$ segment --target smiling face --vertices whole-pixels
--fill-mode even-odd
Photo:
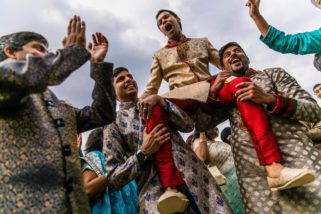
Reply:
[[[138,87],[136,82],[131,74],[124,70],[125,71],[121,71],[114,77],[113,82],[113,84],[115,91],[117,99],[121,102],[123,102],[136,101],[137,99]]]
[[[241,48],[235,45],[232,45],[225,49],[225,50],[222,56],[223,68],[223,70],[225,70],[232,73],[235,76],[243,76],[246,70],[248,70],[249,66],[249,62],[250,63],[248,58],[244,52]]]
[[[320,99],[321,99],[321,85],[318,85],[318,86],[314,88],[314,92],[316,96]]]
[[[170,12],[165,11],[165,12],[160,13],[157,18],[157,24],[160,30],[168,39],[179,40],[182,34],[182,31],[180,25],[180,18],[176,17],[169,13]]]
[[[16,60],[26,60],[26,56],[27,54],[31,54],[34,56],[38,57],[42,57],[48,53],[47,46],[44,44],[38,41],[32,41],[22,46],[22,50],[16,51]]]

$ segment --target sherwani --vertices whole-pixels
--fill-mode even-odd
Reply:
[[[112,63],[91,64],[91,76],[95,81],[95,86],[92,94],[93,102],[91,106],[78,109],[57,98],[46,86],[57,85],[67,78],[71,73],[82,65],[91,57],[85,48],[78,46],[70,46],[58,51],[56,55],[51,53],[43,57],[33,57],[29,55],[26,62],[19,62],[8,59],[0,63],[0,134],[1,138],[0,149],[0,213],[90,213],[88,201],[83,188],[81,173],[79,154],[76,144],[78,133],[112,122],[115,117],[115,101],[114,92],[111,85]]]
[[[157,94],[160,86],[163,79],[168,82],[170,90],[195,83],[204,80],[210,76],[209,67],[209,62],[218,67],[220,67],[219,62],[218,50],[214,48],[207,38],[193,38],[172,47],[164,47],[154,53],[152,64],[150,70],[150,77],[143,93],[142,97],[152,94]]]
[[[265,169],[260,165],[249,135],[243,124],[239,113],[236,107],[230,107],[229,110],[225,109],[217,109],[217,112],[211,116],[207,115],[200,111],[198,112],[196,128],[201,131],[205,130],[216,125],[224,120],[229,119],[231,124],[232,132],[232,139],[231,144],[237,172],[241,192],[247,213],[310,213],[318,213],[321,209],[321,158],[320,154],[313,145],[307,134],[308,130],[298,121],[318,122],[321,118],[321,111],[315,100],[304,90],[299,85],[293,77],[280,68],[272,68],[258,72],[250,77],[252,81],[262,88],[268,93],[272,93],[278,95],[277,103],[274,109],[269,109],[270,113],[269,118],[273,130],[276,135],[280,149],[283,155],[283,165],[287,167],[296,168],[308,168],[315,171],[316,175],[316,180],[312,183],[305,186],[275,192],[271,192],[268,186]]]
[[[109,172],[108,179],[109,188],[119,188],[128,183],[134,178],[138,185],[139,201],[140,209],[139,213],[159,213],[157,209],[157,201],[164,191],[162,187],[154,166],[154,161],[150,158],[140,165],[135,154],[143,142],[143,133],[145,126],[142,120],[139,116],[137,105],[133,102],[119,104],[120,108],[117,114],[115,122],[107,126],[104,131],[104,153],[106,156],[106,161],[107,171]],[[176,167],[180,171],[183,178],[201,213],[231,213],[230,208],[211,175],[204,164],[200,161],[194,153],[184,141],[176,130],[185,132],[193,130],[193,124],[190,118],[183,112],[170,102],[168,100],[169,106],[168,110],[169,124],[169,131],[171,135],[172,149],[173,156]],[[194,213],[190,209],[187,213]]]

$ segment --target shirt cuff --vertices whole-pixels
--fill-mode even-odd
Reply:
[[[297,100],[290,98],[278,95],[277,96],[277,100],[276,104],[273,109],[269,113],[273,115],[279,115],[285,117],[290,117],[296,112],[297,108]]]

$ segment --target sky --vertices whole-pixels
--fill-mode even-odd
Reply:
[[[312,87],[317,83],[321,82],[321,74],[313,66],[313,55],[298,56],[280,54],[270,49],[259,40],[259,32],[248,14],[248,8],[244,6],[247,0],[116,0],[0,0],[0,36],[19,31],[35,31],[45,36],[49,41],[50,51],[55,51],[62,47],[61,41],[65,35],[68,22],[73,15],[79,15],[87,24],[87,41],[90,41],[92,32],[101,32],[108,37],[110,47],[105,61],[114,63],[114,67],[124,66],[128,68],[138,83],[140,92],[142,92],[149,76],[149,69],[152,59],[153,52],[164,46],[167,40],[165,36],[159,31],[156,24],[155,15],[159,9],[169,9],[175,11],[181,18],[184,34],[190,38],[206,37],[210,40],[214,47],[218,49],[226,43],[232,41],[238,42],[243,48],[249,57],[253,68],[258,69],[273,67],[281,67],[295,77],[300,85],[313,95]],[[320,28],[321,10],[312,5],[310,0],[261,0],[260,10],[262,14],[271,25],[288,33],[295,33],[315,30]],[[75,72],[60,86],[51,88],[60,99],[66,99],[76,107],[80,108],[91,103],[91,93],[94,82],[89,76],[89,62]],[[168,91],[167,83],[163,82],[160,93]],[[209,68],[213,74],[218,71],[215,67]],[[228,124],[226,123],[219,128]]]

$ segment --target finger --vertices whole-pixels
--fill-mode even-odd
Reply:
[[[90,41],[87,47],[88,50],[92,50],[92,43]]]
[[[245,93],[249,91],[249,88],[246,87],[246,88],[239,89],[235,94],[236,98],[237,97],[240,95]]]
[[[68,36],[71,32],[71,29],[73,20],[72,17],[69,21],[67,29],[67,34]]]
[[[75,33],[76,31],[77,18],[76,15],[75,15],[72,20],[71,29],[71,33]]]
[[[143,110],[144,104],[142,103],[141,102],[139,108],[140,116],[143,117]]]
[[[237,101],[242,102],[242,101],[251,100],[252,98],[253,93],[251,92],[245,92],[241,94],[237,97]]]
[[[152,115],[152,107],[148,106],[148,109],[147,118],[150,119]]]
[[[168,130],[167,127],[163,124],[162,128],[158,129],[160,130],[154,130],[156,131],[155,134],[156,137],[159,137],[166,134],[167,132],[168,134]]]
[[[158,137],[156,137],[156,140],[161,143],[162,141],[163,143],[166,142],[169,138],[170,140],[170,133],[168,132]]]
[[[149,112],[148,108],[149,110],[149,105],[147,104],[145,104],[143,110],[143,118],[148,119],[148,116],[147,118],[148,115],[148,110]]]
[[[80,33],[81,31],[81,22],[79,16],[77,16],[76,21],[76,31],[75,29],[76,33]]]
[[[93,34],[92,37],[94,45],[97,46],[98,45],[97,36],[96,34]]]
[[[237,88],[241,88],[249,86],[253,84],[252,82],[240,82],[242,83],[238,83],[235,87]]]
[[[154,134],[165,128],[166,130],[167,128],[163,125],[165,124],[157,124],[153,129],[151,132],[155,133]]]
[[[64,37],[63,42],[62,40],[63,46],[65,46],[67,41],[67,37]]]
[[[83,35],[85,35],[86,29],[86,23],[83,21],[81,21],[81,26],[80,30],[81,28],[80,33]]]

